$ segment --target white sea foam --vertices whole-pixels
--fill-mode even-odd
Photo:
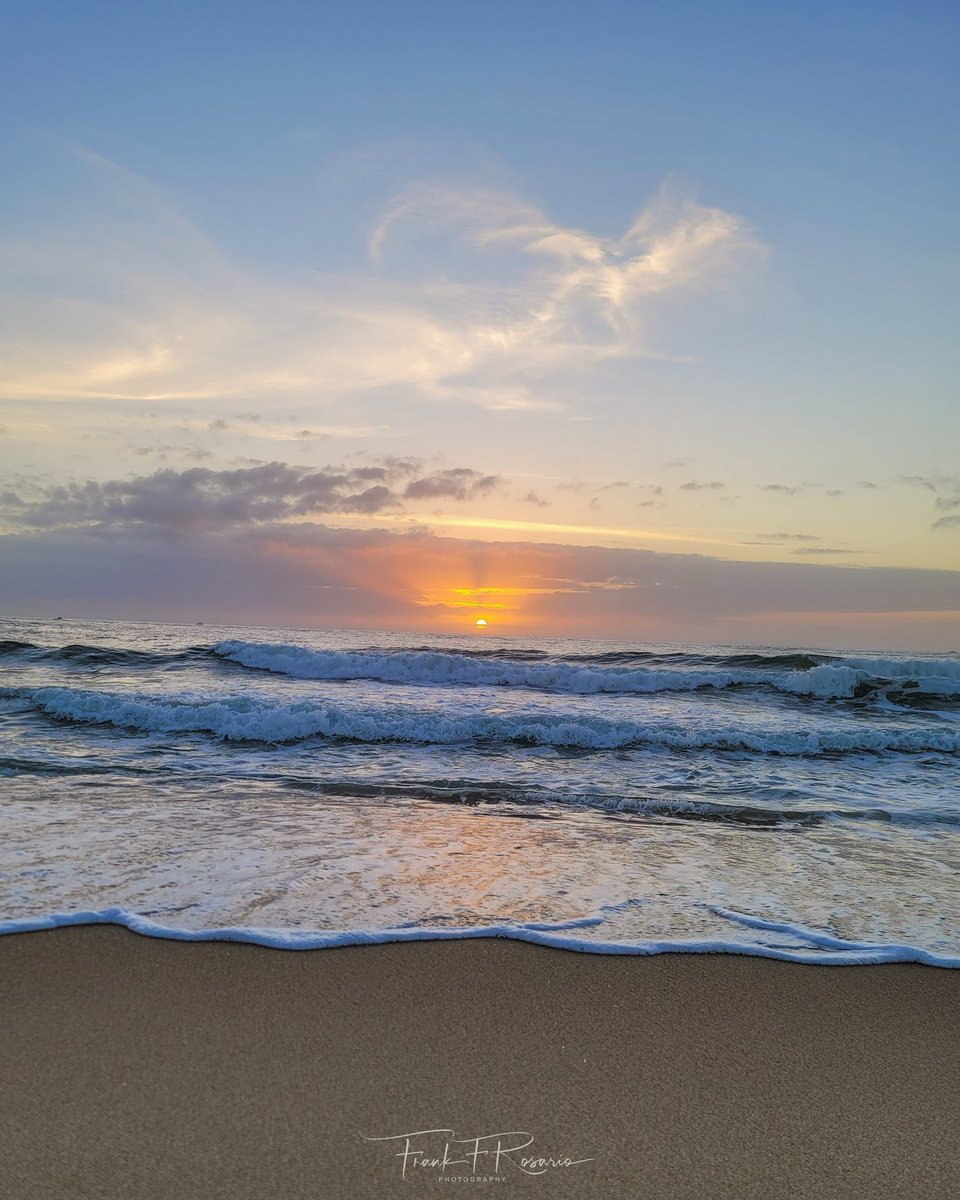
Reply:
[[[918,682],[919,689],[947,695],[960,693],[960,663],[949,660],[912,660],[862,659],[820,664],[803,670],[753,667],[713,667],[699,662],[681,667],[645,666],[597,666],[558,661],[521,661],[422,651],[314,650],[292,645],[225,641],[213,647],[218,656],[243,666],[305,680],[365,680],[407,684],[520,687],[578,694],[634,694],[766,686],[786,693],[823,699],[852,698],[861,688],[881,688],[886,683]]]
[[[350,708],[315,699],[286,702],[276,698],[248,694],[215,700],[193,695],[155,696],[51,687],[13,692],[36,710],[59,719],[160,733],[207,733],[230,741],[282,743],[317,737],[354,740],[367,743],[393,742],[441,745],[494,742],[591,749],[613,749],[646,745],[685,749],[699,748],[738,749],[768,754],[801,755],[857,751],[880,752],[960,752],[960,733],[944,724],[921,727],[873,726],[765,728],[702,721],[688,725],[669,720],[645,721],[623,720],[580,712],[563,713],[533,709],[508,715],[480,711],[428,710],[399,706]]]
[[[479,659],[461,655],[420,651],[381,653],[366,651],[316,651],[295,646],[224,642],[214,647],[217,655],[244,666],[308,680],[343,680],[366,679],[380,682],[449,685],[525,687],[582,694],[680,691],[733,686],[738,683],[754,683],[762,680],[761,672],[657,669],[614,667],[603,668],[577,665],[565,662],[527,662],[493,658]]]
[[[926,677],[938,677],[944,680],[952,680],[960,687],[960,658],[943,658],[939,659],[913,658],[854,657],[844,660],[852,666],[868,672],[873,675],[896,679]]]
[[[436,940],[459,940],[494,937],[589,953],[639,956],[666,953],[736,954],[802,963],[843,966],[901,962],[913,962],[948,968],[960,968],[960,956],[938,954],[912,945],[857,943],[787,922],[774,922],[712,906],[713,913],[747,929],[789,936],[801,943],[796,949],[760,940],[751,943],[718,939],[662,939],[634,942],[614,941],[582,935],[576,931],[603,926],[603,915],[555,922],[522,922],[451,928],[422,926],[389,929],[317,931],[297,929],[272,929],[243,926],[195,930],[165,925],[117,906],[99,910],[82,910],[39,917],[0,921],[0,935],[97,924],[118,925],[148,937],[197,942],[220,941],[250,943],[285,950],[311,950],[341,946]]]

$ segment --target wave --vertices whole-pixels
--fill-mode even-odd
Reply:
[[[409,925],[383,929],[320,930],[261,928],[250,926],[190,929],[162,924],[145,915],[117,907],[0,920],[0,935],[97,924],[119,925],[144,936],[195,942],[220,941],[250,943],[286,950],[320,949],[339,946],[432,940],[456,940],[497,937],[589,953],[643,955],[666,953],[725,953],[835,966],[868,965],[886,962],[914,962],[944,968],[960,968],[960,957],[906,944],[860,943],[791,922],[769,920],[713,905],[702,906],[718,918],[756,937],[753,942],[720,939],[653,939],[641,941],[609,941],[599,936],[606,917],[634,901],[603,906],[596,914],[552,922],[512,922],[464,927]],[[783,937],[793,938],[799,945],[784,946]]]
[[[249,695],[219,699],[194,696],[161,697],[52,687],[35,689],[0,689],[0,696],[25,701],[32,710],[66,721],[159,733],[206,733],[227,741],[280,744],[318,738],[370,743],[401,743],[431,745],[498,743],[590,750],[609,750],[648,746],[682,749],[742,750],[754,753],[799,756],[855,752],[960,752],[960,731],[944,728],[853,727],[849,730],[806,729],[778,730],[708,726],[692,727],[668,721],[649,723],[580,714],[554,714],[534,710],[514,715],[448,712],[399,706],[345,708],[317,699],[288,702]]]
[[[537,649],[487,648],[318,650],[290,644],[224,641],[211,646],[198,645],[171,652],[77,644],[50,647],[19,640],[0,641],[0,656],[45,665],[61,663],[70,668],[95,670],[102,668],[145,670],[194,665],[261,671],[307,681],[367,681],[421,686],[508,687],[578,695],[721,691],[733,689],[764,689],[802,698],[826,701],[883,701],[918,709],[960,706],[960,658],[914,659],[815,656],[802,653],[739,653],[711,655],[676,651],[617,651],[588,655],[552,655]]]
[[[500,659],[508,661],[533,662],[553,659],[564,663],[586,663],[601,666],[629,666],[644,663],[702,665],[763,666],[804,669],[834,660],[836,656],[824,654],[793,653],[789,652],[765,654],[759,652],[702,654],[690,651],[648,650],[622,650],[586,653],[555,653],[530,647],[486,646],[482,648],[444,646],[442,653],[472,659]],[[436,646],[422,645],[387,650],[377,646],[365,648],[365,652],[384,654],[396,653],[433,654],[438,652]]]
[[[411,779],[398,782],[344,778],[319,778],[314,774],[240,772],[225,774],[222,767],[213,772],[202,769],[191,772],[190,781],[200,787],[231,782],[247,787],[252,783],[307,793],[328,801],[414,802],[495,809],[497,817],[549,820],[563,819],[570,811],[587,809],[617,818],[653,822],[718,824],[747,829],[801,830],[829,823],[872,823],[905,828],[960,827],[960,808],[914,808],[908,810],[798,805],[785,807],[774,804],[711,800],[689,797],[620,794],[519,785],[513,782],[460,779]],[[134,765],[128,762],[100,762],[90,759],[58,760],[0,756],[0,777],[32,776],[81,778],[108,776],[120,783],[132,779],[164,783],[184,777],[172,768]]]
[[[117,775],[154,778],[163,773],[154,766],[137,766],[97,761],[91,758],[78,757],[71,760],[39,758],[28,758],[12,755],[0,755],[0,776],[32,775],[58,777],[65,776],[76,777]]]
[[[690,666],[770,668],[804,670],[839,659],[830,655],[816,655],[804,653],[779,653],[765,654],[757,652],[704,654],[686,651],[631,651],[608,651],[600,654],[570,654],[557,656],[564,662],[585,662],[609,666],[627,666],[653,661],[662,664],[682,664]]]
[[[120,647],[105,647],[82,644],[70,644],[54,647],[43,646],[35,643],[3,639],[0,643],[0,656],[8,657],[19,656],[35,663],[62,663],[84,667],[122,667],[139,668],[164,667],[173,664],[201,661],[210,657],[212,653],[211,647],[198,646],[172,652],[149,651]]]
[[[512,815],[547,819],[562,815],[563,809],[588,808],[616,815],[675,821],[712,822],[756,828],[799,828],[838,818],[861,819],[865,814],[857,810],[782,809],[709,801],[627,796],[518,787],[507,782],[493,783],[462,780],[415,781],[392,783],[340,780],[318,781],[308,776],[289,776],[279,780],[284,786],[328,797],[379,800],[395,799],[470,806],[498,806],[498,816],[504,815],[503,806],[513,806]],[[868,817],[886,822],[896,818],[884,811],[874,810]],[[960,813],[953,822],[947,813],[944,824],[960,823]],[[932,813],[924,824],[938,819]]]
[[[0,656],[4,656],[16,654],[26,650],[35,650],[39,648],[33,643],[21,641],[13,639],[0,639]]]
[[[952,695],[960,696],[960,660],[859,660],[816,663],[807,656],[746,654],[708,659],[701,656],[675,656],[684,665],[663,667],[608,665],[606,655],[596,656],[587,666],[571,660],[519,661],[493,657],[483,659],[437,651],[319,651],[291,645],[226,641],[213,646],[213,654],[244,667],[306,680],[340,681],[366,679],[379,682],[430,685],[518,687],[574,694],[641,694],[762,687],[798,696],[827,700],[862,699],[878,694],[894,700],[910,692],[915,707],[928,700],[935,704]],[[722,669],[706,665],[714,661],[727,665]]]
[[[521,810],[528,806],[536,817],[560,816],[565,808],[590,808],[614,815],[675,822],[706,822],[753,828],[803,829],[829,822],[868,822],[907,827],[960,826],[960,810],[913,809],[901,812],[880,808],[797,807],[793,808],[694,799],[620,795],[591,792],[569,792],[519,787],[506,782],[492,783],[463,780],[417,781],[390,783],[343,780],[318,781],[309,776],[289,776],[278,780],[282,785],[328,797],[385,800],[390,799],[416,800],[473,807],[496,805],[500,816],[504,805],[517,806],[519,817],[528,815]]]

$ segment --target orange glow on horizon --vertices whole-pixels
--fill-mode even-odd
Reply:
[[[529,626],[542,626],[542,620],[526,611],[533,601],[572,589],[562,570],[555,581],[557,552],[518,543],[480,545],[461,541],[417,537],[392,542],[361,543],[345,547],[293,546],[278,540],[270,545],[271,553],[286,558],[296,557],[323,575],[336,575],[343,585],[379,597],[413,627],[453,632],[463,629],[465,623],[480,631],[489,626],[475,623],[495,617],[499,631],[516,633]]]

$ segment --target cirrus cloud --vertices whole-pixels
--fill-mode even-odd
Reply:
[[[557,224],[536,207],[512,195],[472,187],[425,184],[407,191],[388,204],[369,239],[373,261],[339,273],[259,268],[236,260],[185,215],[160,187],[98,155],[73,148],[72,210],[59,226],[36,227],[0,250],[0,266],[18,303],[5,313],[0,397],[156,401],[304,398],[321,404],[381,388],[400,389],[424,400],[473,403],[493,410],[551,407],[550,385],[606,359],[660,354],[648,333],[649,317],[662,295],[723,285],[758,248],[740,218],[665,192],[644,210],[622,238],[608,238]],[[389,252],[428,231],[440,247],[433,257],[422,249],[404,264]]]

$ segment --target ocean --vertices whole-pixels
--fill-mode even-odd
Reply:
[[[583,951],[612,953],[729,952],[837,964],[904,960],[960,967],[960,658],[504,637],[493,629],[467,636],[98,622],[4,620],[0,630],[0,933],[102,921],[165,937],[235,939],[293,948],[432,938],[503,936]]]

